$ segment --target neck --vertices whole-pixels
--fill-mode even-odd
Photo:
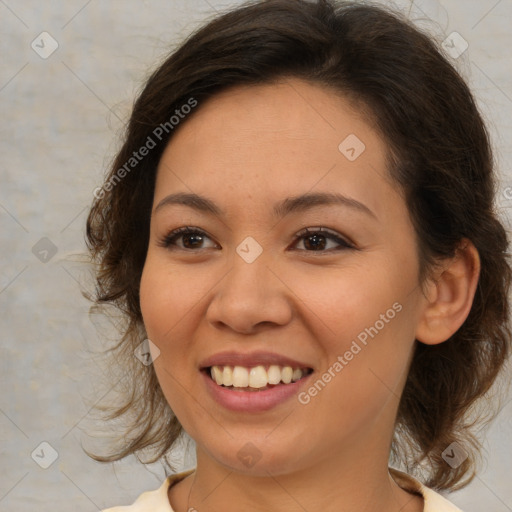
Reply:
[[[353,442],[336,453],[331,452],[311,466],[280,474],[273,472],[271,466],[265,468],[263,477],[240,473],[218,462],[198,445],[197,450],[197,470],[182,482],[181,489],[173,486],[168,496],[175,512],[194,510],[205,512],[219,510],[230,512],[242,510],[256,512],[272,510],[276,512],[302,512],[306,510],[369,512],[422,512],[424,500],[401,489],[394,481],[388,471],[388,449],[383,449],[382,438],[364,436],[365,443]]]

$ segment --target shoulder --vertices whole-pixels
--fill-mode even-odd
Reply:
[[[193,469],[169,476],[158,489],[142,493],[132,505],[115,507],[103,510],[102,512],[173,512],[168,500],[168,490],[170,486],[186,477],[194,471]],[[442,496],[433,490],[425,486],[420,482],[411,476],[393,468],[389,468],[389,472],[398,485],[405,490],[419,494],[423,497],[425,504],[424,512],[462,512],[461,510]]]
[[[425,505],[424,512],[462,512],[461,510],[437,492],[427,487],[411,476],[393,468],[389,468],[389,472],[397,484],[405,490],[419,494],[424,498]]]
[[[132,505],[122,506],[118,506],[111,508],[105,509],[101,512],[173,512],[168,499],[168,490],[170,486],[181,480],[193,472],[194,470],[192,469],[172,475],[166,478],[162,485],[158,489],[142,493]]]

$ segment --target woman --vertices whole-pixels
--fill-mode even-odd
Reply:
[[[494,179],[491,150],[486,128],[466,84],[428,37],[399,16],[379,7],[323,1],[272,0],[243,6],[210,22],[187,40],[151,76],[135,104],[123,146],[96,197],[87,222],[88,245],[99,266],[97,303],[112,303],[122,310],[127,324],[115,360],[131,383],[126,403],[118,404],[111,415],[127,417],[127,434],[113,454],[96,459],[110,461],[149,450],[154,461],[165,457],[184,429],[196,442],[197,468],[168,478],[158,490],[145,493],[127,511],[325,510],[431,512],[460,510],[435,491],[457,489],[471,481],[478,445],[472,433],[469,412],[497,378],[511,349],[507,294],[510,278],[505,230],[493,210]],[[411,474],[387,467],[391,457]]]

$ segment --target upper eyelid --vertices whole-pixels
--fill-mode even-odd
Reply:
[[[303,229],[295,234],[295,238],[299,239],[311,234],[321,233],[327,235],[326,238],[335,239],[339,240],[349,248],[356,248],[356,244],[348,237],[334,230],[321,226],[315,227],[308,227]],[[308,252],[313,252],[312,250]]]
[[[169,232],[160,239],[160,244],[165,246],[167,241],[170,239],[179,237],[184,235],[188,233],[198,233],[204,235],[215,243],[215,239],[211,236],[204,230],[200,228],[197,228],[193,226],[183,226],[172,230]]]
[[[293,242],[295,243],[309,234],[314,234],[321,233],[327,236],[325,238],[336,239],[338,244],[340,242],[348,248],[356,248],[355,244],[349,238],[334,230],[332,230],[323,226],[311,226],[302,229],[294,234]],[[162,238],[162,244],[165,245],[166,240],[184,235],[188,233],[198,233],[204,235],[218,245],[214,238],[207,233],[204,229],[192,226],[182,226],[171,231]],[[304,251],[307,252],[329,252],[327,251]],[[201,250],[201,248],[196,250],[196,252]]]

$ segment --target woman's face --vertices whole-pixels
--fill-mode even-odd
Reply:
[[[406,377],[422,303],[414,232],[403,197],[387,177],[385,143],[348,101],[323,88],[294,79],[277,84],[234,88],[200,104],[176,133],[161,158],[156,181],[149,246],[141,282],[141,306],[148,337],[161,351],[153,363],[163,392],[185,430],[197,442],[198,456],[234,470],[258,475],[281,474],[352,454],[353,461],[388,453],[399,397]],[[220,385],[210,378],[210,368],[215,362],[222,379]],[[189,233],[172,233],[187,226]]]

